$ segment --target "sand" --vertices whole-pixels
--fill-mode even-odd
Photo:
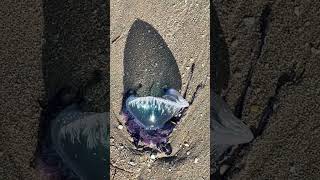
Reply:
[[[228,179],[316,179],[320,178],[319,169],[319,155],[318,151],[319,131],[319,81],[319,42],[319,13],[320,3],[315,1],[302,1],[298,2],[288,1],[257,1],[253,2],[243,1],[233,2],[229,1],[215,2],[215,9],[217,13],[229,55],[230,75],[228,86],[222,93],[228,102],[238,115],[242,115],[242,120],[252,127],[258,127],[259,121],[265,120],[266,125],[251,144],[243,148],[237,158],[231,164],[232,168],[223,176]],[[248,81],[251,81],[244,99],[242,112],[238,101],[243,92]],[[247,75],[253,64],[252,77],[247,79]]]
[[[41,109],[38,102],[42,95],[43,90],[42,85],[43,82],[41,70],[41,63],[42,51],[41,51],[43,27],[42,10],[42,5],[41,1],[26,1],[22,2],[2,1],[0,7],[1,22],[0,35],[1,46],[0,49],[0,70],[1,74],[0,81],[1,86],[0,91],[0,105],[1,103],[0,113],[0,179],[36,179],[36,173],[32,167],[33,156],[37,142],[37,130]]]
[[[110,156],[111,168],[111,179],[209,179],[210,174],[209,159],[210,154],[209,131],[209,38],[209,3],[185,2],[176,1],[164,2],[145,1],[129,2],[120,1],[118,2],[111,2],[111,22],[110,26],[111,34],[111,81],[110,85],[111,99],[111,148]],[[151,158],[151,153],[147,151],[143,152],[137,151],[130,141],[130,138],[125,128],[117,128],[120,126],[125,127],[123,119],[119,114],[121,107],[121,102],[123,94],[123,66],[124,50],[128,31],[136,18],[138,18],[152,25],[160,34],[168,46],[177,62],[178,67],[181,75],[182,85],[182,92],[185,91],[189,76],[192,64],[194,64],[194,69],[193,74],[187,94],[187,100],[191,100],[192,95],[197,91],[194,102],[189,108],[186,115],[173,133],[170,139],[173,149],[173,153],[168,157],[158,153],[155,160]],[[197,90],[197,86],[202,87]],[[140,56],[144,56],[143,52]]]
[[[108,109],[107,93],[108,75],[108,21],[107,4],[103,1],[94,3],[42,1],[16,3],[7,1],[1,3],[1,79],[1,92],[0,145],[0,179],[39,179],[35,166],[35,155],[38,142],[39,121],[44,119],[41,115],[48,105],[48,99],[52,98],[60,89],[67,88],[72,98],[81,88],[85,103],[81,106],[85,111],[104,112]],[[102,79],[87,89],[82,88],[95,78]]]
[[[209,134],[208,130],[209,80],[208,30],[209,12],[208,4],[194,1],[171,1],[167,3],[146,1],[132,3],[124,1],[111,3],[111,103],[111,178],[116,179],[209,179]],[[224,76],[219,78],[222,82],[216,83],[228,103],[237,115],[250,126],[255,127],[263,120],[266,125],[258,129],[257,138],[250,144],[241,148],[229,164],[230,167],[224,175],[225,179],[316,179],[320,178],[319,163],[319,104],[320,86],[319,79],[320,39],[319,2],[314,0],[300,1],[250,1],[241,0],[237,1],[215,1],[213,7],[216,12],[210,19],[218,19],[219,31],[210,37],[220,38],[221,45],[219,59],[223,60]],[[44,102],[61,87],[67,86],[70,79],[74,80],[71,86],[76,88],[92,76],[93,71],[108,73],[107,68],[107,13],[99,8],[105,8],[106,4],[100,2],[89,8],[88,4],[75,3],[69,5],[61,3],[50,3],[46,1],[22,2],[16,3],[6,0],[1,2],[0,55],[1,62],[0,93],[0,179],[37,179],[38,175],[34,168],[34,154],[36,150],[39,122],[42,109],[39,102]],[[182,76],[183,91],[187,82],[191,66],[196,64],[188,94],[192,95],[198,85],[202,83],[203,87],[198,92],[194,103],[171,137],[175,156],[169,158],[157,157],[156,161],[150,161],[151,155],[134,150],[125,129],[119,129],[119,123],[123,123],[119,114],[122,99],[123,53],[127,33],[135,18],[139,18],[153,25],[160,33],[168,45],[176,60]],[[91,105],[87,108],[103,112],[103,107],[107,106],[101,97],[101,91],[93,89],[87,92]],[[44,69],[58,66],[59,58],[65,66],[52,72],[51,77],[59,77],[49,83]],[[54,65],[47,66],[44,57],[51,58],[59,57]],[[51,27],[52,32],[45,29],[53,22],[57,23]],[[72,79],[68,73],[70,69],[75,70]],[[67,27],[73,27],[72,31],[62,31]],[[74,38],[80,40],[75,43],[69,41]],[[49,40],[49,46],[42,46]],[[99,104],[96,108],[91,104]]]

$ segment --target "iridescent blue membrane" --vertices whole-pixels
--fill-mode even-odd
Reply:
[[[147,130],[154,130],[162,128],[169,120],[175,116],[178,116],[180,111],[189,106],[189,104],[176,90],[172,89],[168,89],[163,97],[154,97],[150,96],[144,97],[140,97],[130,96],[126,101],[126,107],[129,112],[134,118],[135,122],[142,126]]]

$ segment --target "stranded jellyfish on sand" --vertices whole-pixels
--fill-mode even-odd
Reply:
[[[220,167],[220,162],[224,157],[225,152],[227,152],[229,148],[235,145],[241,144],[248,143],[253,140],[254,137],[250,129],[239,119],[235,117],[225,101],[218,95],[212,91],[211,96],[212,100],[211,107],[211,112],[212,116],[211,125],[211,156],[213,159],[212,164],[213,162],[213,173],[220,172],[216,170]]]
[[[40,179],[52,180],[59,179],[104,179],[109,177],[109,171],[107,170],[109,166],[109,142],[108,119],[109,116],[107,112],[85,112],[81,107],[80,102],[73,101],[64,101],[70,95],[62,93],[61,96],[58,92],[58,95],[53,97],[43,115],[42,135],[39,144],[37,156],[36,166],[40,173]],[[88,166],[89,163],[93,166]]]
[[[161,97],[145,96],[147,97],[137,97],[134,91],[129,91],[127,96],[123,110],[123,114],[128,128],[128,132],[130,133],[133,138],[136,145],[140,142],[149,147],[155,148],[168,154],[170,154],[172,150],[168,142],[168,138],[172,131],[175,126],[176,120],[180,117],[183,110],[189,106],[189,104],[176,90],[172,89],[164,89],[164,95]]]
[[[124,67],[123,72],[123,85],[125,94],[122,100],[122,112],[127,129],[132,138],[136,147],[148,147],[170,155],[172,150],[168,139],[173,130],[180,118],[183,110],[190,105],[179,93],[181,89],[182,83],[180,72],[175,58],[165,41],[156,29],[150,24],[137,18],[133,23],[128,33],[125,46],[123,63]]]
[[[223,101],[221,97],[214,93],[212,93],[212,97],[214,100],[212,105],[211,105],[213,112],[212,110],[214,120],[213,123],[213,131],[215,144],[221,144],[230,145],[241,144],[249,142],[253,139],[253,135],[251,131],[242,121],[235,117],[230,109],[227,104]]]
[[[66,165],[74,171],[81,179],[106,178],[107,174],[105,169],[107,166],[107,156],[109,149],[107,125],[107,118],[108,114],[105,112],[101,113],[91,112],[81,112],[80,108],[75,103],[62,111],[52,123],[51,126],[51,137],[53,146]],[[88,167],[88,164],[91,164],[95,167]]]

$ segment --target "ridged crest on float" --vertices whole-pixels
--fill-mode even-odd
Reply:
[[[130,114],[134,116],[135,120],[146,129],[151,130],[157,129],[162,127],[165,123],[173,117],[177,115],[184,108],[189,106],[188,102],[184,100],[178,92],[174,90],[169,89],[167,93],[162,97],[164,98],[158,97],[154,97],[150,96],[144,97],[137,97],[131,96],[127,99],[126,104],[127,109],[130,113]]]

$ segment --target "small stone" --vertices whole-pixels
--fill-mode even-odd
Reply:
[[[189,144],[185,142],[184,145],[185,147],[189,147]]]
[[[199,161],[199,159],[197,158],[196,159],[195,157],[194,162],[196,165]]]
[[[114,142],[114,138],[112,137],[110,137],[110,142],[113,143]]]
[[[156,155],[153,154],[149,157],[153,160],[157,159],[156,158]]]
[[[132,160],[130,160],[129,163],[131,166],[134,166],[138,164],[136,163]]]
[[[238,40],[234,40],[231,44],[231,48],[232,46],[233,48],[238,46],[239,43]]]
[[[316,55],[320,54],[320,50],[317,49],[313,47],[312,46],[311,51],[312,53]]]
[[[247,17],[243,19],[243,21],[245,25],[245,26],[250,27],[252,27],[253,26],[255,22],[255,18],[253,17]]]
[[[119,144],[119,148],[122,149],[124,149],[124,146],[121,144]]]
[[[190,155],[190,152],[188,150],[186,154],[189,155]]]
[[[123,128],[122,124],[121,126],[120,124],[117,128],[120,130],[124,129]]]

